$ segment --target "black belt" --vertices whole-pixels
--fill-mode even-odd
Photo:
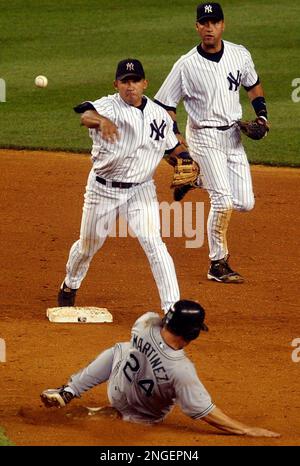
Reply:
[[[233,125],[219,126],[218,127],[212,126],[205,126],[198,128],[201,129],[209,128],[212,129],[216,129],[220,131],[225,131],[229,129],[234,125],[232,124]]]
[[[96,176],[96,181],[104,185],[115,188],[127,189],[140,184],[141,183],[134,183],[120,182],[108,180],[106,180],[98,176]]]

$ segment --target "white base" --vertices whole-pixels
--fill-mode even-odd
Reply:
[[[50,322],[61,323],[95,323],[112,322],[113,320],[112,314],[105,308],[91,307],[57,307],[55,308],[48,308],[46,314]]]

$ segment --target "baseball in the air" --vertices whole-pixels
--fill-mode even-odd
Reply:
[[[47,87],[48,83],[48,81],[47,77],[43,76],[44,75],[40,75],[35,78],[35,85],[38,87],[44,88]]]

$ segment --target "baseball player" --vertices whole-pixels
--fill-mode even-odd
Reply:
[[[254,197],[249,164],[241,140],[241,133],[237,121],[241,119],[242,111],[239,99],[239,92],[242,85],[246,91],[257,116],[256,125],[263,128],[263,136],[268,130],[266,103],[261,84],[248,49],[221,39],[225,27],[222,7],[217,3],[206,2],[197,6],[196,28],[202,42],[178,60],[155,96],[155,101],[168,110],[173,119],[179,141],[185,142],[176,124],[176,109],[178,102],[182,99],[188,116],[186,136],[191,156],[200,166],[203,184],[209,193],[211,205],[207,225],[210,265],[207,278],[218,282],[229,283],[241,283],[245,280],[241,275],[230,268],[228,261],[229,256],[226,236],[232,210],[249,211],[254,207]]]
[[[209,394],[199,379],[194,366],[184,352],[184,347],[199,336],[200,332],[209,330],[204,322],[205,312],[201,305],[196,302],[187,300],[181,300],[176,302],[162,320],[158,314],[149,312],[140,317],[132,327],[130,342],[118,343],[113,347],[103,352],[85,368],[70,377],[68,384],[56,389],[49,389],[42,392],[41,398],[46,407],[63,407],[75,397],[80,397],[82,393],[108,380],[108,397],[111,404],[122,416],[124,420],[151,424],[161,422],[171,410],[175,403],[179,405],[185,414],[196,420],[201,419],[226,432],[239,435],[275,437],[280,435],[261,428],[247,426],[229,417],[214,405]]]
[[[185,146],[179,144],[173,130],[173,122],[167,111],[143,95],[148,83],[141,62],[135,59],[130,58],[118,62],[114,84],[117,93],[92,102],[85,102],[74,108],[81,116],[81,124],[87,127],[93,142],[92,155],[93,165],[87,182],[79,240],[75,242],[71,248],[66,268],[66,275],[58,295],[58,306],[74,306],[75,296],[88,270],[91,261],[96,252],[101,248],[119,212],[125,217],[131,229],[136,235],[148,258],[160,296],[162,309],[166,311],[175,302],[179,299],[179,290],[173,261],[161,237],[159,211],[153,176],[155,170],[165,153],[172,157],[182,157],[194,163],[187,152]]]

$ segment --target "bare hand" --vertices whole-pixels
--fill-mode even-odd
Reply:
[[[111,143],[115,143],[119,138],[119,135],[117,127],[112,121],[105,117],[101,117],[101,119],[99,125],[99,131],[101,132],[102,138],[106,141]]]
[[[251,427],[246,430],[245,435],[253,437],[270,437],[277,438],[281,436],[281,434],[274,432],[270,431],[266,429],[255,427]]]

